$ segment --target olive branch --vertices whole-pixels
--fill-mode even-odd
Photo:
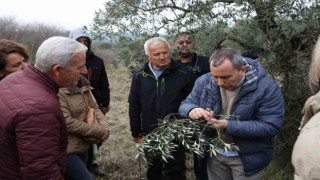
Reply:
[[[143,155],[161,156],[162,160],[166,162],[170,159],[173,159],[172,152],[176,150],[179,146],[179,144],[183,145],[186,149],[192,151],[198,155],[203,156],[208,152],[211,156],[215,156],[218,151],[222,148],[226,151],[239,151],[238,147],[233,143],[225,143],[223,139],[221,139],[220,134],[220,129],[218,128],[216,129],[217,135],[213,138],[205,137],[205,132],[209,130],[213,130],[210,123],[205,120],[192,120],[187,118],[185,119],[177,119],[174,114],[170,114],[163,119],[159,119],[158,127],[150,133],[144,136],[140,144],[137,144],[138,152],[137,158]],[[233,115],[220,115],[219,117],[229,120]],[[237,120],[239,118],[236,116]]]

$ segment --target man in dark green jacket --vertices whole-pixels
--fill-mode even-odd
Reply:
[[[142,135],[149,133],[157,127],[158,123],[158,119],[162,119],[166,116],[173,113],[177,113],[180,104],[187,96],[191,92],[194,82],[194,75],[191,69],[185,67],[170,59],[170,48],[168,43],[164,38],[156,37],[146,41],[144,45],[146,56],[149,61],[143,68],[139,70],[133,75],[129,98],[129,113],[131,130],[133,138],[137,142]],[[147,173],[147,178],[152,180],[163,179],[186,179],[185,170],[185,149],[181,147],[171,155],[175,158],[165,163],[161,162],[161,157],[154,157],[151,159],[147,158],[151,164],[148,168]]]

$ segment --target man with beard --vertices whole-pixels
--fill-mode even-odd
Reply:
[[[179,63],[192,69],[194,73],[196,78],[200,77],[200,76],[209,72],[210,72],[210,70],[209,57],[201,56],[200,56],[196,53],[193,51],[195,47],[195,40],[193,35],[189,32],[181,32],[176,35],[173,47],[175,48],[178,54],[177,60]],[[196,180],[208,180],[207,172],[206,167],[206,162],[205,158],[195,153],[193,153],[194,157],[194,171],[196,178]]]
[[[201,56],[194,52],[195,44],[195,40],[193,35],[189,32],[181,32],[176,35],[173,47],[177,52],[178,54],[177,61],[183,65],[191,68],[195,74],[196,78],[197,78],[206,73],[210,72],[209,57]]]

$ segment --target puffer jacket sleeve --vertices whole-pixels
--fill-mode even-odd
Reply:
[[[101,72],[98,74],[100,74],[99,81],[100,82],[99,85],[98,89],[99,89],[101,96],[101,106],[104,107],[108,107],[110,102],[110,94],[109,81],[107,75],[107,74],[104,63],[102,59],[97,57],[98,60],[99,58],[99,64],[101,67]]]
[[[62,153],[60,148],[60,130],[64,128],[64,123],[59,122],[58,115],[47,111],[43,111],[42,110],[43,114],[36,113],[26,114],[25,117],[21,117],[16,120],[16,139],[19,152],[21,176],[22,179],[63,179],[62,174],[64,170],[59,167],[65,167],[66,159],[66,153]],[[32,112],[38,112],[34,108]],[[61,157],[56,157],[57,154],[61,155]]]
[[[131,84],[131,87],[128,100],[129,104],[129,112],[130,124],[131,132],[133,137],[138,137],[140,136],[142,132],[141,117],[141,104],[139,98],[139,85],[140,83],[138,79],[139,73],[135,73],[133,76]]]
[[[61,107],[63,113],[66,121],[67,130],[69,134],[74,134],[85,137],[98,138],[99,138],[103,135],[104,131],[104,126],[99,125],[98,123],[92,124],[91,124],[84,122],[84,119],[77,119],[73,118],[71,114],[71,110],[68,104],[66,96],[68,96],[64,93],[62,92],[58,92],[60,93],[58,94]]]
[[[185,117],[188,117],[188,115],[191,110],[200,106],[201,96],[203,90],[206,83],[205,83],[211,74],[209,73],[202,76],[197,79],[193,88],[191,92],[184,101],[180,104],[179,111],[180,114]]]
[[[271,137],[276,136],[279,132],[283,124],[284,119],[284,115],[285,109],[283,96],[280,88],[275,81],[270,78],[266,78],[258,84],[258,88],[262,88],[256,91],[264,92],[262,96],[255,100],[260,102],[256,106],[254,118],[239,122],[240,121],[229,121],[228,126],[226,131],[228,135],[232,135],[238,137],[244,137],[248,138],[253,137]],[[245,111],[244,109],[241,111]]]

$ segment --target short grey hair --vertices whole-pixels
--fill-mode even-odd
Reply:
[[[217,50],[211,55],[211,56],[209,60],[211,66],[212,65],[213,67],[217,67],[221,65],[225,60],[229,59],[235,69],[240,70],[245,64],[244,58],[242,57],[240,53],[233,49],[227,48],[222,48]]]
[[[148,47],[149,49],[150,44],[166,44],[170,50],[170,46],[167,40],[161,37],[154,37],[149,39],[144,43],[144,48],[145,54],[149,56],[150,54]]]
[[[42,72],[45,73],[49,72],[52,66],[58,64],[59,64],[64,68],[68,68],[68,67],[72,62],[72,57],[76,54],[80,52],[82,52],[86,53],[87,49],[88,48],[84,45],[76,41],[66,37],[59,36],[55,36],[50,38],[49,38],[42,43],[38,49],[36,54],[35,67]]]

